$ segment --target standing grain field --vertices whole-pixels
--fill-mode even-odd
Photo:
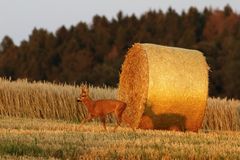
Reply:
[[[80,87],[76,85],[74,86],[69,85],[65,84],[54,84],[46,82],[33,82],[31,83],[26,80],[11,81],[4,79],[0,79],[0,115],[6,116],[25,117],[37,118],[60,119],[78,121],[82,120],[85,117],[86,111],[85,107],[84,107],[76,101],[80,93]],[[90,95],[93,99],[104,98],[116,98],[116,89],[108,87],[90,87]]]
[[[85,117],[86,113],[85,107],[78,103],[77,103],[76,99],[80,93],[80,89],[78,85],[56,84],[45,82],[31,82],[31,83],[26,80],[22,80],[12,81],[5,79],[0,79],[0,115],[3,116],[26,117],[31,118],[56,119],[71,121],[81,121]],[[240,130],[240,100],[231,100],[216,98],[208,98],[208,101],[205,114],[202,130],[230,130],[235,131]],[[115,99],[117,94],[117,89],[108,87],[94,87],[90,86],[90,96],[94,99]],[[111,116],[108,121],[115,120]]]

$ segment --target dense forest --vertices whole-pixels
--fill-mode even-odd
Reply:
[[[44,29],[34,29],[28,39],[22,41],[20,45],[15,45],[11,37],[5,36],[0,43],[0,77],[11,77],[11,79],[26,78],[30,80],[44,80],[54,82],[59,82],[74,83],[87,82],[96,85],[105,85],[116,86],[118,82],[121,65],[128,49],[135,42],[145,42],[200,50],[204,53],[211,69],[209,76],[210,83],[209,88],[210,96],[217,96],[233,98],[240,98],[240,15],[233,11],[231,7],[227,5],[223,10],[214,10],[210,8],[205,8],[202,12],[192,7],[180,14],[170,7],[164,14],[161,10],[151,10],[138,17],[134,15],[125,15],[120,11],[115,18],[110,20],[103,16],[94,16],[90,25],[81,21],[75,26],[67,27],[61,26],[54,34]]]

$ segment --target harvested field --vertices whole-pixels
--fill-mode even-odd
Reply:
[[[167,131],[139,130],[135,132],[128,128],[120,128],[115,132],[110,131],[114,127],[108,127],[109,131],[105,132],[100,124],[96,123],[88,123],[81,128],[75,123],[71,123],[64,121],[34,119],[3,117],[0,118],[0,158],[3,159],[83,159],[93,159],[97,158],[102,159],[182,159],[239,159],[240,151],[240,132],[222,132],[217,131],[193,133],[189,132],[184,133],[180,132]]]

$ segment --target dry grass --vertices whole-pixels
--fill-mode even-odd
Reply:
[[[0,117],[0,158],[11,159],[35,159],[53,159],[57,158],[64,159],[145,159],[240,159],[240,132],[212,132],[206,133],[202,132],[198,133],[186,132],[154,131],[138,130],[135,132],[128,128],[119,128],[116,132],[112,132],[113,127],[109,127],[109,132],[104,132],[102,126],[97,123],[88,123],[81,128],[80,129],[78,124],[63,121],[19,118],[5,117]]]
[[[72,86],[64,84],[55,84],[44,82],[36,82],[30,83],[26,80],[11,81],[4,79],[0,79],[0,115],[6,116],[25,117],[37,118],[60,119],[78,121],[82,120],[86,113],[85,107],[81,106],[76,100],[80,93],[80,89],[78,85]],[[90,87],[90,95],[93,99],[100,98],[112,98],[116,97],[116,90],[108,87],[98,88],[100,87]]]
[[[206,130],[224,130],[239,131],[240,129],[240,102],[239,100],[229,99],[229,100],[225,98],[226,99],[214,98],[209,98],[205,113],[205,117],[203,122],[203,126],[202,128]]]
[[[75,101],[77,96],[78,98],[80,90],[78,85],[72,86],[64,84],[55,84],[44,82],[36,82],[30,83],[25,80],[11,81],[4,79],[0,79],[0,115],[3,116],[26,117],[33,118],[58,119],[70,121],[75,121],[79,122],[86,114],[86,109]],[[208,103],[205,114],[203,126],[201,129],[206,130],[231,130],[233,131],[240,130],[240,100],[231,100],[215,98],[209,98]],[[90,96],[94,99],[101,99],[103,98],[112,99],[116,98],[117,89],[106,87],[101,88],[97,87],[90,87]]]

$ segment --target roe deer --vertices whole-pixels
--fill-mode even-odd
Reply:
[[[99,117],[101,121],[103,124],[104,129],[107,130],[106,127],[105,120],[106,122],[106,115],[112,113],[114,113],[116,117],[117,123],[117,124],[114,129],[114,131],[116,130],[118,126],[120,126],[122,119],[122,114],[126,107],[126,103],[123,102],[118,100],[109,100],[105,99],[97,100],[93,100],[89,97],[89,93],[88,88],[84,86],[85,87],[81,87],[81,93],[79,98],[77,98],[77,102],[82,102],[80,103],[84,104],[88,111],[88,115],[86,119],[85,119],[80,123],[82,124],[94,118]]]

